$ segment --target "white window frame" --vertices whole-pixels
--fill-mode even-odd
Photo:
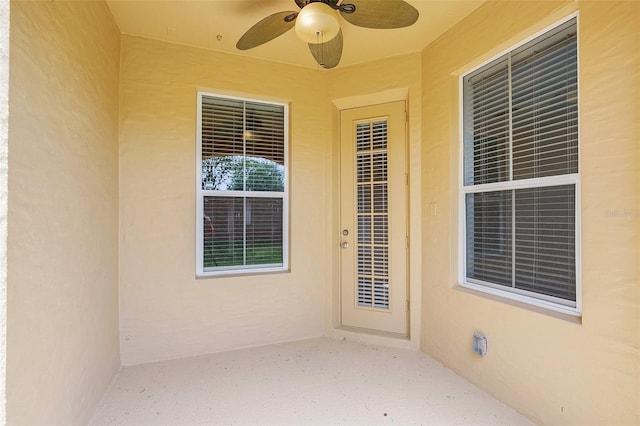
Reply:
[[[579,13],[575,12],[535,33],[509,48],[502,51],[476,66],[466,71],[459,76],[459,140],[458,176],[459,182],[458,213],[459,237],[458,246],[459,286],[491,295],[573,316],[580,316],[582,311],[581,258],[581,200],[580,177],[581,164],[580,121],[579,104],[580,100],[579,21]],[[464,181],[464,78],[468,75],[487,65],[574,18],[576,19],[577,66],[578,120],[578,173],[535,178],[465,186]],[[576,280],[576,299],[575,303],[554,297],[514,288],[507,289],[500,285],[467,278],[466,263],[466,210],[465,199],[467,194],[481,192],[555,186],[571,184],[575,186],[575,248]]]
[[[242,97],[219,94],[205,91],[197,91],[197,97],[196,178],[196,277],[209,277],[239,275],[249,275],[285,272],[289,271],[289,139],[289,103],[271,101],[255,98]],[[202,100],[203,96],[237,100],[248,102],[282,106],[284,115],[284,192],[257,191],[219,191],[202,189]],[[282,266],[244,265],[218,267],[214,270],[205,270],[204,266],[203,215],[204,199],[208,196],[247,197],[256,198],[279,198],[283,199],[282,216],[283,261]]]

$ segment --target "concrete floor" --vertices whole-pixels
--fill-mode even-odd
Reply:
[[[349,425],[353,424],[408,425],[412,424],[435,425],[532,425],[530,421],[449,370],[423,353],[325,338],[307,340],[143,365],[125,368],[116,379],[91,421],[91,425],[167,425],[226,424],[243,425],[328,424]]]

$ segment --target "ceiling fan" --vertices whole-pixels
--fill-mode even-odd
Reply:
[[[343,38],[338,15],[342,16],[347,22],[357,26],[376,29],[389,29],[406,27],[416,22],[420,13],[412,6],[403,0],[294,0],[300,11],[284,11],[275,13],[266,17],[251,27],[239,40],[235,46],[240,50],[247,50],[261,45],[278,37],[294,27],[299,38],[308,43],[309,48],[313,56],[320,66],[327,69],[334,68],[340,62],[343,46]]]

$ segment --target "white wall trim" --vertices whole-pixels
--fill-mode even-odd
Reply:
[[[408,101],[409,97],[409,88],[397,88],[378,92],[333,99],[332,101],[338,110],[343,110],[375,105],[397,101]]]

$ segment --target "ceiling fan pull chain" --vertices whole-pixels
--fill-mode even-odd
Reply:
[[[319,30],[317,33],[316,31],[317,42],[321,50],[320,51],[320,60],[318,64],[319,66],[323,68],[325,67],[324,54],[324,50],[322,33]]]

